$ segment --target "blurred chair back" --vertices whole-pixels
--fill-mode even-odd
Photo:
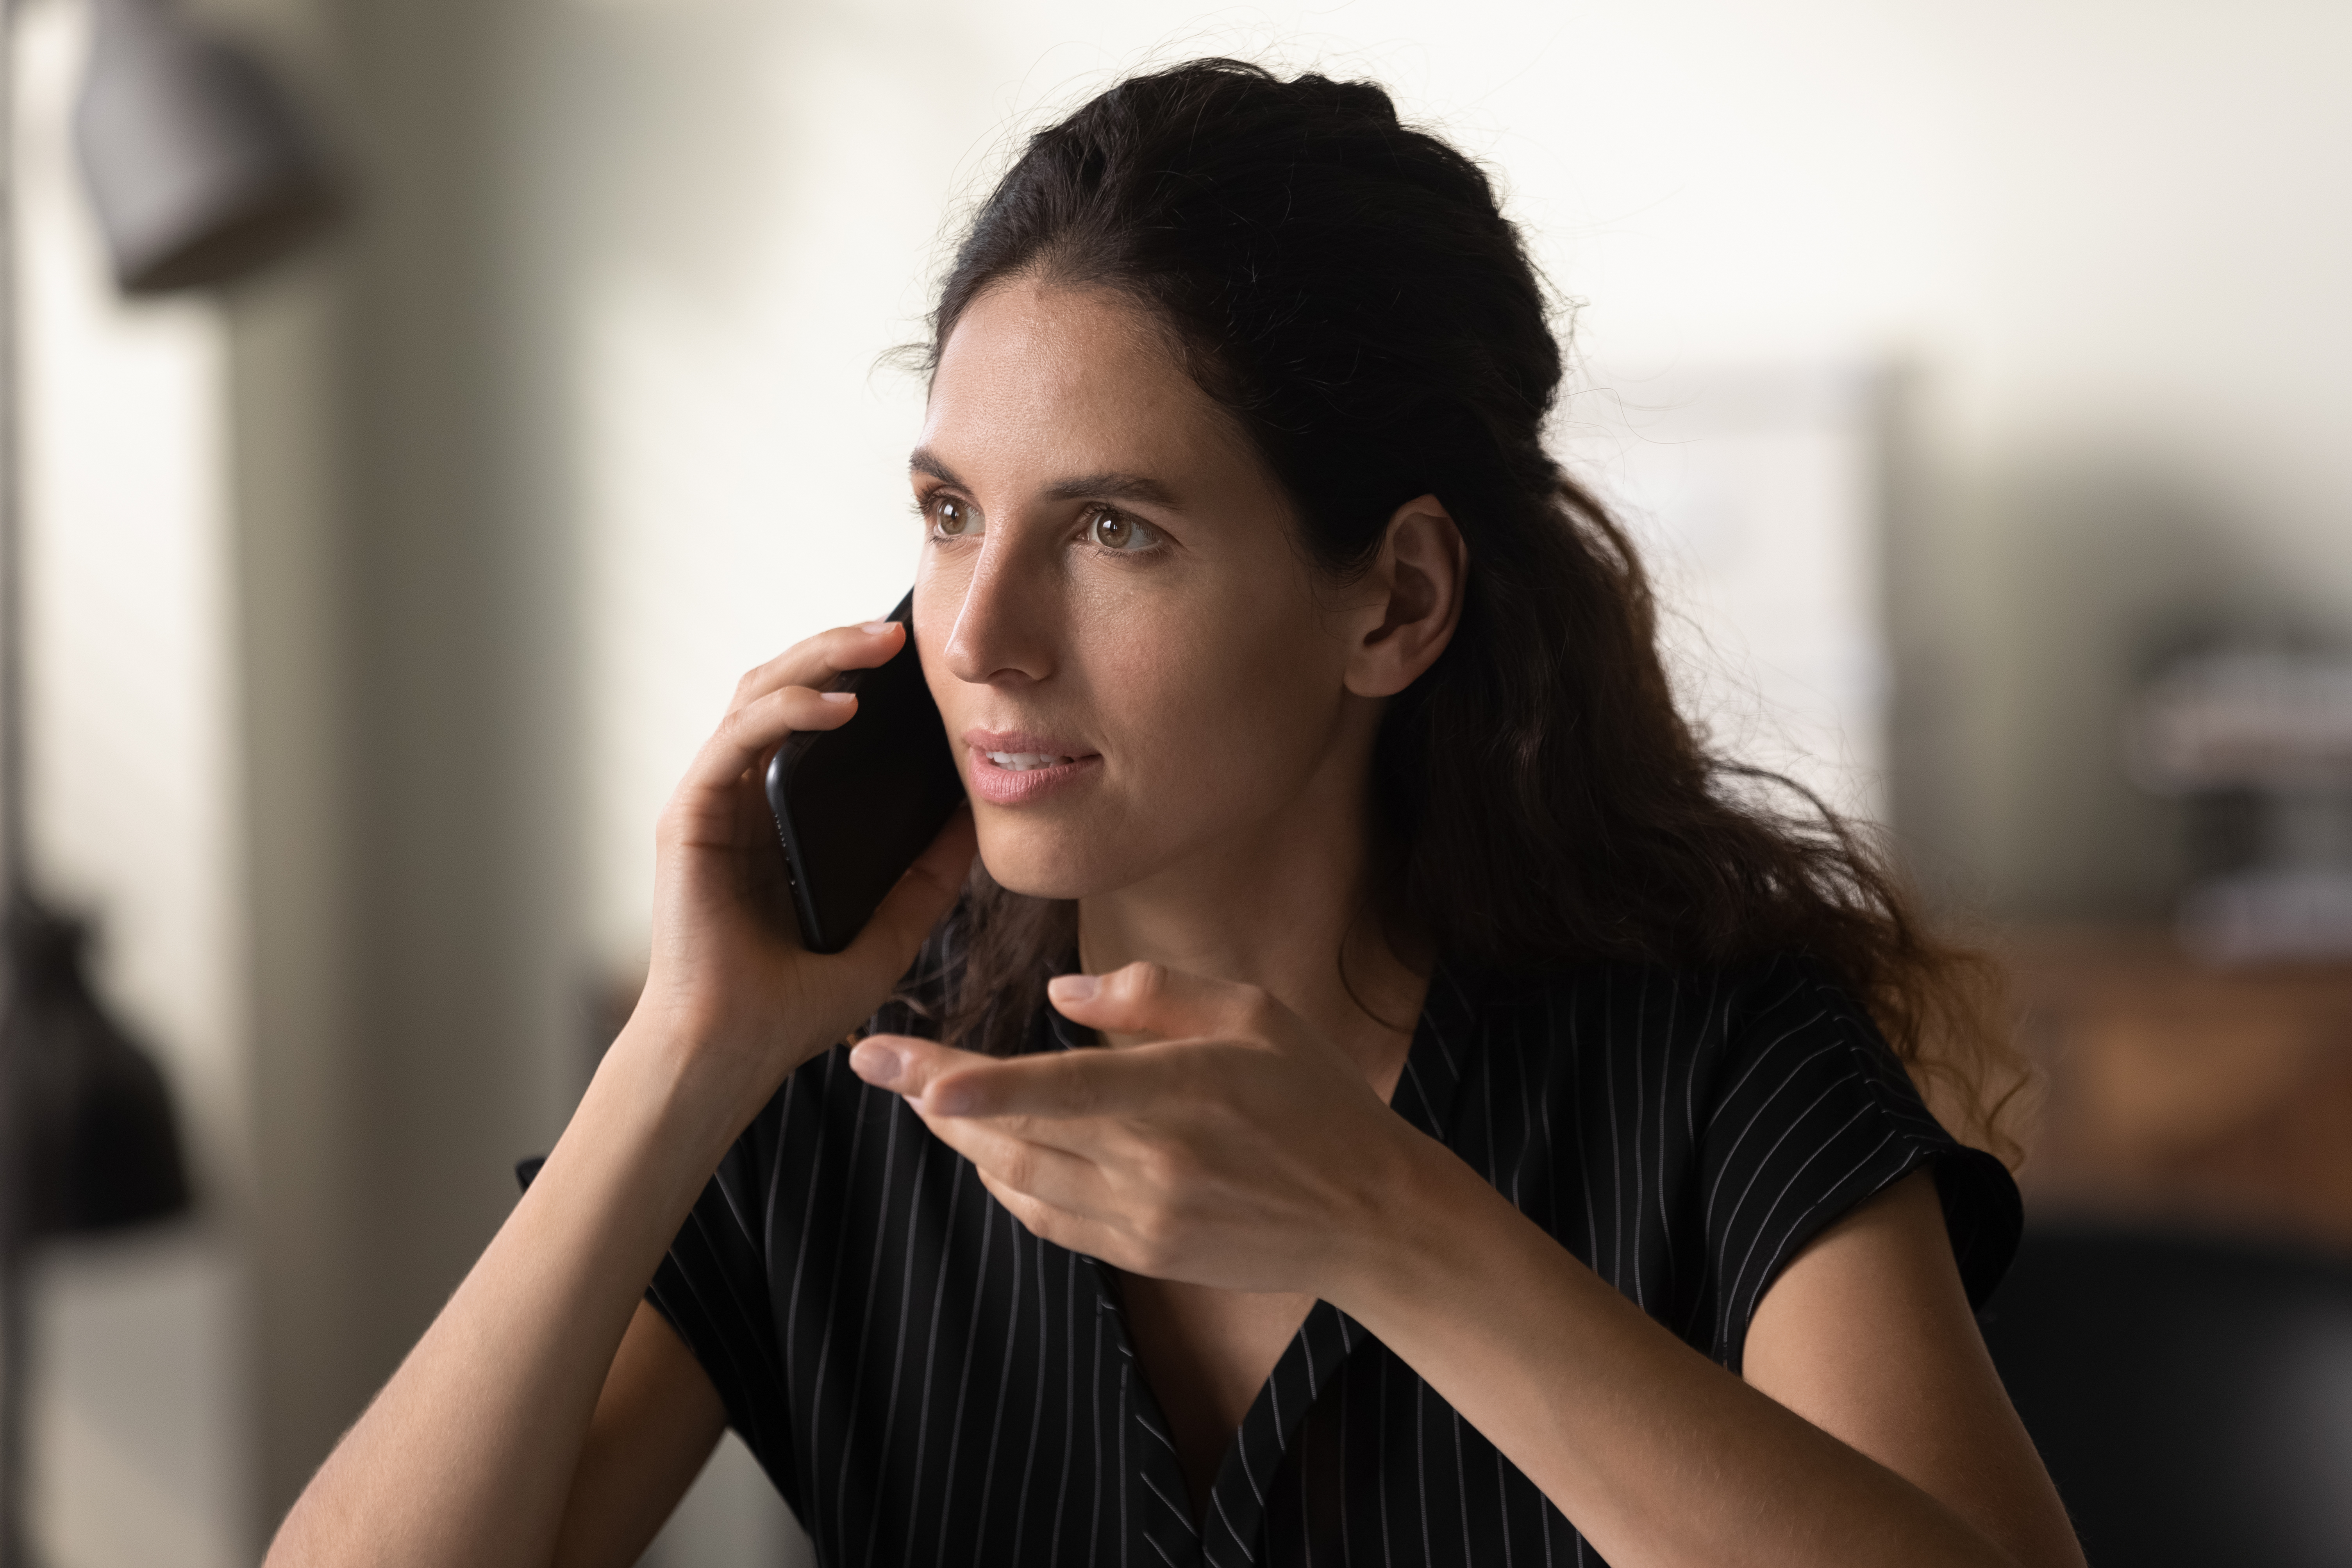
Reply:
[[[2075,1522],[2092,1568],[2167,1568],[2170,1565],[2229,1563],[2240,1568],[2340,1568],[2352,1563],[2352,1260],[2153,1231],[2042,1226],[2029,1229],[2013,1269],[1987,1310],[1984,1332],[2004,1381]]]

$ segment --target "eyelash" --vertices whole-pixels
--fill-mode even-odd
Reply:
[[[1164,537],[1152,525],[1115,508],[1098,504],[1089,508],[1083,515],[1083,532],[1090,543],[1103,553],[1135,558],[1150,558],[1163,552],[1165,548]],[[1153,537],[1154,542],[1131,549],[1117,549],[1095,543],[1092,537],[1095,527],[1105,519],[1116,520]]]
[[[1158,529],[1141,520],[1108,505],[1097,504],[1088,507],[1081,517],[1081,531],[1091,545],[1094,527],[1104,519],[1114,519],[1155,536],[1155,542],[1137,548],[1122,550],[1097,544],[1092,546],[1102,554],[1146,558],[1160,554],[1166,547]],[[938,490],[919,498],[913,506],[917,516],[927,523],[927,539],[935,543],[953,543],[955,537],[939,532],[938,510],[944,504],[970,505],[958,497]]]
[[[958,502],[959,498],[935,490],[918,497],[914,503],[914,513],[925,523],[927,539],[934,542],[950,542],[952,539],[939,532],[938,509],[943,504]]]

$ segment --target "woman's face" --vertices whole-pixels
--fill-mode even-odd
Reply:
[[[1355,814],[1379,705],[1346,689],[1350,629],[1325,613],[1293,536],[1289,503],[1233,424],[1182,372],[1156,325],[1119,295],[1013,279],[985,290],[961,316],[940,356],[910,475],[926,536],[914,603],[921,658],[973,802],[982,857],[994,879],[1018,892],[1067,899],[1129,888],[1189,865],[1250,855],[1285,836],[1300,812]]]

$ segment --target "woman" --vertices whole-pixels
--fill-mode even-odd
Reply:
[[[2066,1521],[1969,1317],[2014,1246],[2017,1197],[2000,1163],[1951,1139],[1921,1105],[1915,1077],[1969,1123],[2012,1061],[1974,1004],[1968,965],[1923,936],[1885,871],[1834,821],[1776,816],[1674,714],[1642,576],[1622,535],[1541,448],[1562,368],[1535,274],[1475,165],[1398,121],[1378,89],[1207,60],[1120,84],[1034,140],[976,218],[935,311],[929,403],[910,473],[925,540],[914,605],[919,654],[972,799],[843,955],[808,955],[754,908],[769,832],[753,780],[787,734],[857,721],[829,679],[898,651],[894,625],[836,628],[751,673],[662,818],[656,947],[645,997],[511,1220],[286,1521],[274,1563],[629,1563],[732,1423],[834,1563],[2078,1563]]]

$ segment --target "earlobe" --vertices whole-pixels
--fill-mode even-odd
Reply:
[[[1396,509],[1390,521],[1373,577],[1386,592],[1381,620],[1366,634],[1350,662],[1345,684],[1359,696],[1383,697],[1403,690],[1445,650],[1458,621],[1467,567],[1466,543],[1450,513],[1435,495],[1423,495]]]

